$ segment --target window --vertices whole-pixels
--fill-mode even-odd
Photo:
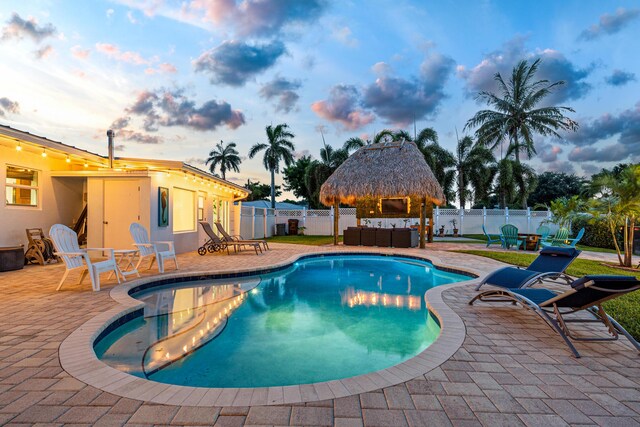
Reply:
[[[174,188],[173,195],[173,231],[175,232],[196,231],[196,209],[195,192],[178,188]]]
[[[205,198],[203,195],[199,195],[198,198],[198,211],[197,209],[198,214],[197,215],[198,221],[203,221],[205,220],[205,216],[204,209]]]
[[[38,172],[34,170],[15,166],[7,166],[6,175],[6,204],[17,206],[30,206],[34,207],[38,206]]]

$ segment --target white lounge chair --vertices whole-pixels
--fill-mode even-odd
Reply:
[[[100,273],[109,272],[114,272],[119,284],[121,274],[115,261],[114,254],[114,250],[109,248],[91,248],[81,249],[78,244],[78,237],[76,233],[68,227],[61,224],[56,224],[51,227],[49,234],[56,250],[55,255],[59,256],[64,262],[66,266],[66,270],[56,290],[60,290],[70,271],[79,269],[83,269],[80,278],[79,285],[89,273],[92,284],[93,291],[100,291]],[[93,262],[87,252],[94,251],[106,252],[108,257],[106,260]]]
[[[140,257],[136,266],[137,270],[145,258],[151,258],[149,265],[149,269],[152,268],[154,261],[157,261],[159,273],[164,273],[165,261],[171,259],[174,261],[176,270],[179,269],[174,248],[174,243],[171,241],[166,241],[150,242],[148,233],[145,227],[138,223],[132,223],[130,227],[130,233],[140,254]],[[161,250],[161,245],[167,246],[167,250]]]

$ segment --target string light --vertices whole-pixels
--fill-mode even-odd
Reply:
[[[18,145],[16,147],[16,151],[20,152],[21,150],[22,152],[22,147],[20,142],[18,142]]]
[[[43,151],[41,155],[44,159],[45,158],[47,157],[46,149],[43,149]]]
[[[69,163],[71,162],[71,160],[68,154],[66,157],[66,162]]]
[[[87,162],[85,162],[84,165],[85,168],[89,168],[87,167],[89,166]]]

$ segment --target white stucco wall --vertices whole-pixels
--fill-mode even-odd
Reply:
[[[40,153],[30,153],[25,150],[18,152],[13,148],[0,145],[0,184],[2,188],[2,201],[0,205],[0,246],[12,246],[22,244],[27,245],[26,228],[42,228],[47,236],[50,227],[56,223],[60,223],[71,226],[81,213],[83,206],[83,190],[84,178],[52,178],[50,174],[51,169],[62,170],[68,167],[63,159],[54,159],[50,156],[43,158]],[[39,205],[35,207],[27,207],[7,206],[5,197],[6,191],[6,165],[18,166],[33,169],[39,171]]]

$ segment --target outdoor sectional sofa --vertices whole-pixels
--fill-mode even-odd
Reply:
[[[403,228],[384,228],[362,227],[349,227],[343,232],[344,240],[344,245],[351,246],[360,246],[396,247],[400,248],[417,247],[419,242],[419,235],[417,229]]]

